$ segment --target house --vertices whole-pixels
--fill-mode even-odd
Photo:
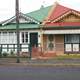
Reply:
[[[21,53],[26,52],[30,55],[30,50],[32,51],[31,55],[33,56],[31,57],[40,57],[38,56],[45,57],[52,57],[57,55],[72,54],[79,54],[80,52],[80,12],[70,8],[64,6],[57,3],[54,4],[56,5],[45,7],[42,6],[40,9],[26,14],[20,13],[19,14],[19,24],[20,46],[20,51]],[[16,16],[13,16],[13,17],[1,23],[0,28],[0,50],[3,52],[9,52],[13,50],[16,54],[17,48],[17,44],[16,23]]]
[[[46,54],[62,55],[67,54],[77,54],[79,53],[80,55],[80,12],[70,8],[68,8],[57,3],[55,3],[54,7],[53,5],[47,17],[43,23],[42,28],[42,41],[43,39],[42,43],[43,53]]]
[[[38,46],[40,43],[40,35],[39,37],[40,33],[40,25],[39,27],[40,23],[40,22],[33,18],[27,15],[26,16],[22,13],[20,11],[19,16],[19,22],[20,22],[19,26],[19,30],[20,40],[19,38],[20,42],[20,52],[29,52],[29,47],[31,47],[35,45]],[[16,54],[17,50],[17,41],[16,26],[16,16],[13,16],[13,17],[7,20],[2,22],[0,26],[0,49],[2,53],[5,52],[11,53],[10,52],[10,51],[14,51]]]
[[[30,49],[33,49],[31,48],[35,46],[37,47],[41,46],[41,33],[40,26],[47,14],[51,6],[47,7],[42,7],[38,10],[25,14],[24,14],[20,12],[19,15],[19,36],[20,34],[19,38],[20,36],[19,42],[20,40],[20,53],[28,53],[30,56]],[[0,27],[0,50],[3,54],[3,52],[6,52],[11,53],[9,52],[14,51],[15,54],[17,51],[17,41],[16,26],[16,16],[14,16],[12,17],[11,18],[0,23],[1,24]]]

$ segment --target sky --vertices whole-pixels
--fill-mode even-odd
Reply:
[[[55,1],[56,1],[60,4],[67,7],[80,11],[80,0],[23,0],[19,0],[19,10],[23,13],[28,13],[38,9],[40,9],[41,5],[43,5],[45,7],[51,5],[53,5]],[[0,0],[0,21],[3,21],[10,18],[11,17],[15,15],[15,0]]]

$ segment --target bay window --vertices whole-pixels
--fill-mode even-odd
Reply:
[[[65,52],[79,52],[80,50],[79,48],[80,44],[80,35],[76,34],[67,34],[69,35],[65,35]]]

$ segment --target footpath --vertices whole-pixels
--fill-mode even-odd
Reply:
[[[61,60],[53,59],[25,59],[27,58],[23,59],[20,59],[20,63],[15,62],[17,61],[16,58],[0,58],[0,66],[65,66],[69,67],[67,66],[76,67],[74,66],[80,67],[80,59],[59,59]]]

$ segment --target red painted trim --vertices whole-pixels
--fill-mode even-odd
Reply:
[[[51,27],[52,25],[52,27],[57,26],[64,26],[62,27],[67,26],[80,26],[80,22],[59,22],[57,23],[47,23],[43,26],[47,27]]]

